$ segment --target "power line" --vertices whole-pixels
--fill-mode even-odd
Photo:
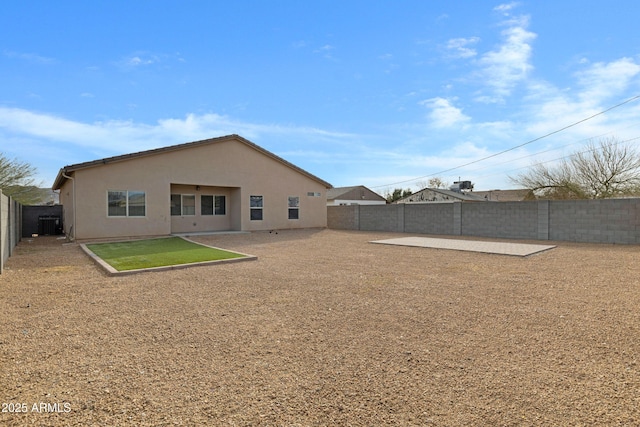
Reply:
[[[540,151],[516,158],[510,159],[502,162],[496,163],[491,164],[487,166],[483,166],[476,169],[467,170],[469,172],[479,171],[489,167],[493,167],[502,165],[524,159],[529,157],[533,157],[542,154],[558,150],[583,142],[597,139],[602,138],[607,135],[614,134],[616,131],[610,131],[599,135],[566,144],[560,146],[556,146],[552,148]],[[621,129],[627,129],[636,126],[640,125],[640,123],[636,123],[623,128]],[[486,174],[479,177],[487,176],[491,176],[496,174]],[[634,138],[623,142],[635,140],[637,138]]]
[[[500,172],[502,174],[512,172],[523,169],[537,166],[549,163],[567,159],[576,156],[580,154],[584,154],[598,150],[599,150],[599,147],[594,147],[583,151],[577,152],[572,153],[564,156],[553,159],[538,162],[531,165]],[[619,145],[638,140],[640,140],[640,136],[624,140],[617,141],[612,145]],[[491,176],[497,174],[485,174],[478,177],[484,177]]]
[[[578,125],[626,104],[636,100],[640,98],[640,94],[633,97],[597,113],[566,126],[546,134],[505,150],[499,152],[455,167],[419,177],[388,184],[371,187],[372,189],[375,188],[387,187],[404,183],[418,180],[433,176],[440,175],[449,172],[477,163],[490,159],[522,147],[561,132],[565,130]]]

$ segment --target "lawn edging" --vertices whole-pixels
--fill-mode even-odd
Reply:
[[[120,271],[116,269],[96,254],[83,243],[80,244],[81,249],[100,267],[110,276],[122,276],[135,274],[145,272],[157,272],[190,268],[191,267],[206,266],[225,263],[234,263],[246,261],[253,261],[259,258],[256,256],[235,251],[230,251],[226,249],[220,248],[194,241],[182,236],[175,236],[194,244],[214,249],[232,252],[243,256],[235,258],[187,263],[137,269],[127,270]],[[119,241],[109,242],[112,243],[127,242],[132,240]]]

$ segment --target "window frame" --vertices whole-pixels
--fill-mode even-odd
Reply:
[[[196,216],[196,195],[194,194],[181,194],[181,216]],[[188,196],[189,199],[193,198],[193,205],[191,206],[186,206],[189,208],[193,208],[193,213],[185,213],[185,200]]]
[[[171,193],[170,196],[170,216],[181,216],[182,210],[182,201],[181,194],[177,193]],[[174,205],[174,199],[177,198],[178,205]],[[179,212],[178,213],[174,213],[174,211],[177,206]]]
[[[138,190],[107,190],[107,218],[145,218],[147,210],[146,207],[146,191]],[[123,214],[113,214],[111,210],[113,201],[120,203],[124,202],[124,206],[120,206],[119,209],[124,209]],[[131,199],[134,195],[140,195],[141,193],[143,202],[141,206],[132,206]],[[141,207],[143,211],[143,215],[131,214],[132,208]],[[111,194],[118,193],[125,196],[119,200],[112,200]]]
[[[214,195],[214,203],[213,205],[214,215],[221,216],[225,216],[226,214],[226,196],[224,195]]]
[[[176,217],[179,216],[183,217],[186,216],[196,216],[196,195],[189,193],[181,194],[183,193],[170,193],[170,203],[173,203],[173,196],[180,196],[180,213],[173,213],[173,207],[170,206],[170,216]],[[193,213],[185,213],[185,196],[189,197],[189,196],[193,197]]]
[[[250,195],[250,221],[264,221],[264,195]],[[256,204],[259,200],[259,206]],[[254,205],[254,201],[256,202]],[[253,216],[256,215],[256,217]]]
[[[146,217],[146,192],[137,190],[127,190],[127,217]],[[132,201],[132,193],[134,193],[133,196],[141,194],[143,202],[141,206],[135,205],[132,206],[131,199]],[[143,211],[143,215],[133,214],[131,212],[133,207],[134,209],[141,207]]]
[[[288,220],[299,220],[300,216],[300,197],[298,196],[288,196],[287,200],[288,214]],[[292,217],[292,214],[294,214],[295,217]]]
[[[208,194],[202,194],[200,198],[200,212],[201,216],[213,216],[215,213],[215,200],[214,195]],[[211,205],[207,202],[205,205],[205,199],[209,199],[210,197]],[[207,208],[207,212],[205,212],[205,207]],[[210,209],[210,214],[209,211],[209,207]]]
[[[206,194],[202,194],[200,201],[200,212],[201,216],[226,216],[226,195]],[[205,198],[211,198],[211,205],[207,204],[206,207],[211,209],[210,213],[205,213],[204,209],[205,205],[203,202]]]

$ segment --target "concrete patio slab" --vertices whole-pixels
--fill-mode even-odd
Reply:
[[[373,241],[371,243],[431,248],[478,252],[496,254],[518,256],[523,257],[551,249],[557,247],[553,245],[527,244],[517,243],[481,241],[420,237],[406,237],[402,238],[397,238]]]

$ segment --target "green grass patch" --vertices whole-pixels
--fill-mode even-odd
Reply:
[[[118,271],[123,271],[166,266],[196,263],[201,262],[245,257],[245,255],[201,245],[176,237],[163,238],[134,241],[90,244],[86,245],[90,250]]]

